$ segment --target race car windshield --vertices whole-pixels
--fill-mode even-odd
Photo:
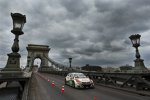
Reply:
[[[75,76],[74,74],[75,78],[85,78],[87,77],[83,74],[75,74]]]

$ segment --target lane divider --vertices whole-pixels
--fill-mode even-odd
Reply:
[[[63,94],[65,90],[63,85],[61,88],[61,93]]]
[[[54,81],[52,81],[51,86],[54,87],[55,85]]]
[[[47,81],[50,82],[49,78]]]
[[[48,82],[52,83],[50,85],[51,87],[55,87],[55,81],[50,82],[50,79],[45,77],[42,75],[38,73],[35,73],[38,75],[42,78]],[[63,93],[64,95],[64,87],[63,85],[60,89],[60,92],[56,95],[61,96]],[[59,86],[58,85],[58,87],[59,87]]]
[[[97,100],[96,97],[97,96],[94,96],[94,100]]]

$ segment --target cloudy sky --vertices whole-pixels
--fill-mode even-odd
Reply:
[[[135,58],[135,49],[132,47],[131,42],[128,37],[133,34],[141,34],[141,45],[139,49],[140,50],[141,58],[144,59],[144,62],[147,67],[150,67],[150,39],[150,0],[12,0],[14,1],[6,0],[0,0],[0,63],[0,68],[5,67],[7,60],[7,54],[11,52],[11,47],[13,43],[14,35],[10,32],[12,28],[12,20],[10,14],[11,12],[16,13],[21,13],[26,15],[27,22],[24,26],[24,35],[21,35],[19,40],[21,59],[21,66],[26,66],[26,62],[27,52],[26,48],[28,44],[41,44],[50,46],[51,50],[49,53],[49,57],[54,60],[58,62],[63,64],[68,65],[68,58],[70,57],[74,58],[72,64],[75,66],[82,66],[86,64],[108,66],[118,66],[127,64],[134,65],[133,61]]]

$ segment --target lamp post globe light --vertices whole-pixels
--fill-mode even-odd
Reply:
[[[140,58],[140,54],[138,48],[140,45],[140,39],[141,35],[137,34],[133,35],[132,35],[129,37],[131,41],[134,48],[135,48],[136,52],[135,57],[137,58],[133,61],[135,62],[135,67],[133,69],[134,72],[148,72],[148,70],[145,66],[144,64],[144,60]]]
[[[67,58],[69,59],[70,67],[71,69],[71,66],[72,58]]]
[[[11,13],[11,15],[13,22],[13,29],[11,31],[15,36],[14,42],[11,49],[12,49],[12,53],[8,54],[8,58],[7,63],[4,69],[2,70],[5,71],[13,71],[18,72],[16,71],[21,71],[20,64],[20,59],[21,55],[18,53],[19,49],[19,35],[20,35],[24,34],[22,30],[24,25],[26,22],[26,16],[19,13]]]
[[[23,27],[26,22],[26,16],[19,13],[11,13],[11,15],[13,22],[13,30],[11,30],[11,32],[17,35],[21,35],[25,33],[22,32]]]

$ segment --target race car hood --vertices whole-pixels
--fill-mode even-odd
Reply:
[[[79,81],[84,82],[90,82],[90,79],[88,78],[77,78]]]

